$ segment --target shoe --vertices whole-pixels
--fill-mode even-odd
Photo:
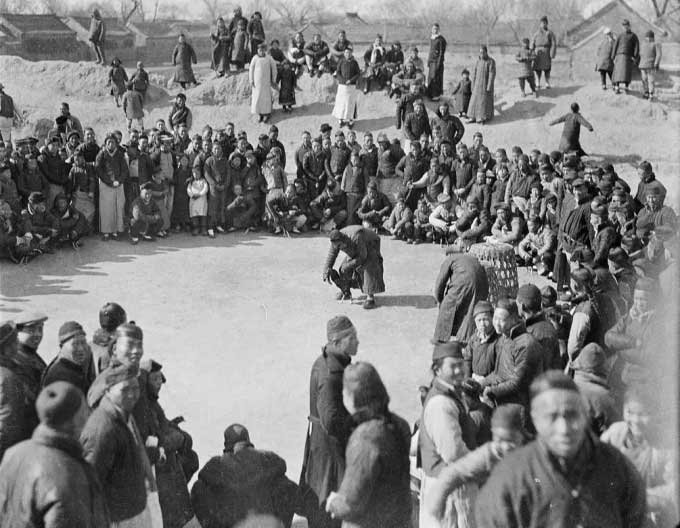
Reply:
[[[146,234],[142,237],[144,241],[148,241],[150,242],[155,240],[155,237],[154,237],[150,235],[146,235]]]
[[[341,301],[349,300],[351,301],[352,299],[351,292],[344,292],[340,291],[336,296],[336,300]]]
[[[157,234],[158,238],[165,238],[169,235],[168,234],[166,231],[162,230]]]
[[[293,227],[292,230],[293,233],[297,234],[301,234],[301,232],[297,227]]]
[[[532,95],[536,98],[540,97],[539,96],[538,91],[534,91],[536,92],[532,92]]]
[[[526,93],[523,91],[522,90],[521,95],[523,98],[526,97]]]
[[[221,226],[217,226],[216,229],[217,232],[223,234],[221,233],[225,233],[225,229]]]
[[[372,309],[376,308],[376,304],[374,299],[366,299],[363,304],[363,308],[366,309]]]
[[[139,238],[137,237],[132,237],[130,240],[131,245],[137,245],[139,242]]]
[[[106,233],[102,235],[102,241],[107,242],[110,240],[110,234]]]
[[[114,241],[117,241],[119,238],[118,233],[113,233],[112,232],[111,237]]]
[[[274,231],[274,234],[277,235],[282,233],[282,231],[281,227],[276,227]]]
[[[621,94],[621,89],[617,87],[616,89],[615,87],[615,94]]]
[[[236,231],[236,228],[232,226],[228,228],[227,231],[228,232],[230,233]]]
[[[270,115],[265,115],[262,121],[264,123],[268,123],[270,119]]]
[[[602,85],[602,90],[607,90],[607,86],[606,85]]]
[[[207,233],[207,235],[211,238],[215,238],[215,233],[213,229],[209,229]]]
[[[551,89],[551,85],[548,83],[546,83],[546,85],[545,89]]]
[[[259,123],[263,122],[263,117],[264,116],[260,115],[258,121]]]
[[[79,250],[82,244],[79,240],[75,240],[71,242],[71,244],[74,250]]]

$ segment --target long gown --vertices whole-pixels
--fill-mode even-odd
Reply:
[[[485,59],[480,58],[474,67],[472,81],[472,94],[468,110],[468,115],[471,119],[479,121],[487,121],[493,118],[494,112],[494,84],[496,72],[495,60],[489,57]]]
[[[272,113],[272,87],[276,84],[277,74],[276,62],[268,54],[263,57],[258,55],[251,60],[249,70],[249,79],[252,87],[251,114],[268,115]]]
[[[212,59],[211,66],[213,70],[220,74],[223,74],[229,71],[229,58],[231,42],[231,37],[226,26],[222,27],[218,26],[215,32],[211,34],[211,39],[213,47],[212,52]]]

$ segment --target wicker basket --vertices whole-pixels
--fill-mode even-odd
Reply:
[[[489,286],[489,301],[495,304],[498,299],[503,297],[514,298],[518,290],[518,277],[514,250],[511,245],[503,243],[479,243],[471,246],[469,252],[477,258],[485,269]]]

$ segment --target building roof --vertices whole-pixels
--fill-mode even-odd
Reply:
[[[613,31],[617,32],[617,28],[624,18],[630,20],[633,30],[639,33],[641,28],[644,30],[651,29],[656,33],[662,35],[666,35],[668,31],[656,25],[634,9],[627,3],[623,0],[612,0],[586,19],[572,27],[567,32],[567,38],[572,47],[577,47],[580,43],[605,26],[609,26]]]
[[[107,18],[109,17],[103,19],[105,24],[107,36],[128,36],[133,34],[132,30],[128,27],[122,24],[122,22],[116,18]],[[69,17],[85,30],[89,31],[91,18],[84,16],[72,16],[74,17]]]
[[[32,15],[2,13],[0,16],[0,21],[11,33],[30,34],[52,34],[71,35],[75,36],[75,32],[66,25],[60,18],[55,15]]]

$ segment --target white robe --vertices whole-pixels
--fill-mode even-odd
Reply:
[[[345,85],[339,84],[337,90],[334,108],[333,107],[332,115],[337,119],[343,121],[353,121],[357,116],[357,103],[358,93],[355,85]]]
[[[264,58],[257,55],[250,61],[249,74],[249,78],[252,88],[251,113],[261,115],[268,115],[272,113],[272,106],[273,102],[272,91],[272,87],[276,86],[277,69],[275,61],[267,54]]]

